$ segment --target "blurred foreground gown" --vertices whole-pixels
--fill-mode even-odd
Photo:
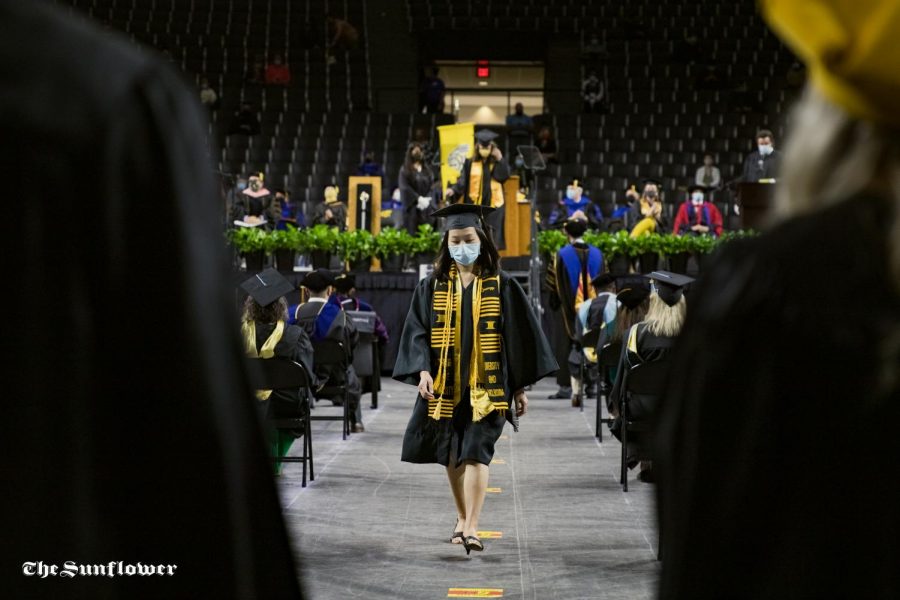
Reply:
[[[233,291],[228,289],[227,269],[200,108],[174,71],[153,56],[45,2],[0,1],[0,176],[18,189],[3,221],[6,308],[3,320],[2,516],[2,598],[298,598],[300,591],[251,393],[242,366]],[[90,564],[115,562],[178,565],[172,577],[24,577],[21,567],[25,561]]]
[[[900,302],[887,267],[886,241],[891,218],[887,204],[871,198],[857,198],[785,224],[755,240],[730,244],[696,289],[682,335],[674,352],[673,383],[661,406],[659,465],[662,536],[661,598],[900,598],[900,438],[897,434],[900,417]]]

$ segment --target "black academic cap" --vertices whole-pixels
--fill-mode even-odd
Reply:
[[[647,184],[652,184],[656,186],[661,189],[662,184],[659,180],[652,178],[644,178],[641,182],[640,187],[642,191]]]
[[[322,291],[330,285],[334,285],[334,280],[330,272],[324,269],[317,269],[306,274],[306,275],[300,284],[311,291],[318,293]]]
[[[491,130],[483,129],[476,132],[475,135],[476,140],[482,145],[486,145],[490,143],[499,136]]]
[[[650,291],[649,278],[643,275],[625,275],[616,277],[616,282],[617,300],[630,309],[634,309],[650,296]]]
[[[586,220],[582,219],[568,219],[564,222],[563,229],[570,235],[576,238],[581,237],[587,231],[588,225]]]
[[[705,186],[697,185],[696,184],[688,187],[688,193],[691,194],[696,191],[700,191],[701,192],[706,193],[707,189]]]
[[[355,276],[351,273],[340,273],[334,280],[334,285],[337,291],[341,293],[346,293],[355,287]]]
[[[457,203],[451,204],[431,213],[431,217],[447,217],[443,230],[448,231],[454,229],[463,229],[469,227],[474,227],[478,229],[483,229],[482,224],[482,219],[494,211],[494,208],[485,206],[468,203]]]
[[[293,290],[294,286],[282,275],[278,271],[273,268],[269,268],[244,281],[240,287],[260,305],[264,307],[269,305]]]
[[[591,281],[592,285],[597,288],[602,288],[607,286],[614,282],[616,277],[607,271],[600,274],[595,277]]]
[[[673,273],[668,271],[653,271],[648,275],[655,283],[658,294],[663,301],[669,306],[673,306],[678,303],[683,294],[683,288],[695,280],[682,274]]]

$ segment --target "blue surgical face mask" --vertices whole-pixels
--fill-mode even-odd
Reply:
[[[524,166],[524,159],[521,157],[516,157],[515,162],[516,167],[520,167]]]
[[[571,200],[575,200],[577,195],[576,190],[572,189],[567,189],[566,191],[566,195],[567,199]]]
[[[769,144],[759,144],[758,148],[760,155],[765,156],[771,154],[773,150],[773,146]]]
[[[701,193],[694,193],[691,197],[692,202],[696,205],[702,204],[704,200],[704,195]]]
[[[474,263],[480,254],[480,242],[475,243],[454,245],[448,246],[448,247],[452,259],[462,265],[468,266]]]
[[[236,188],[240,191],[242,191],[246,189],[247,187],[247,183],[245,182],[239,182],[238,184],[237,182]]]

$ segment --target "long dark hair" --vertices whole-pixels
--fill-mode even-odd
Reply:
[[[496,275],[500,269],[500,256],[490,236],[480,229],[476,228],[476,232],[481,244],[481,252],[475,262],[481,276],[489,276]],[[445,281],[449,279],[450,267],[454,261],[450,256],[448,243],[449,231],[443,237],[434,266],[433,274],[439,281]]]
[[[412,153],[415,148],[419,148],[422,153],[422,158],[420,162],[421,163],[423,172],[431,172],[431,169],[426,160],[426,149],[425,144],[414,141],[408,145],[403,165],[407,173],[412,173],[414,169],[414,163],[416,162],[412,157]]]
[[[629,308],[623,305],[618,310],[616,314],[616,321],[613,334],[610,339],[611,342],[621,341],[625,342],[624,337],[625,333],[634,325],[644,320],[648,311],[649,303],[649,298],[642,301],[636,308]]]

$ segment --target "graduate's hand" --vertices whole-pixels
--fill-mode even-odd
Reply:
[[[331,220],[333,218],[333,214],[331,210],[332,209],[326,209],[324,214],[324,218],[327,220]]]
[[[495,145],[491,153],[491,154],[495,161],[499,161],[502,160],[502,154],[498,147],[496,146]]]
[[[515,394],[516,415],[520,417],[526,414],[528,401],[524,389]]]
[[[431,400],[434,399],[433,390],[433,381],[432,377],[428,371],[420,371],[420,381],[418,385],[418,391],[421,396],[427,400]]]
[[[454,194],[454,192],[452,188],[448,188],[445,192],[444,194],[445,198],[451,198]]]

